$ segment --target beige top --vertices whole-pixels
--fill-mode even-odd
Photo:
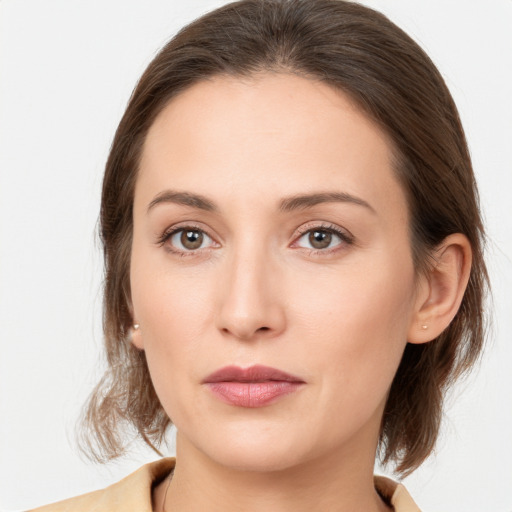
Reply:
[[[166,477],[175,466],[175,458],[164,458],[155,462],[147,464],[120,481],[106,488],[35,509],[31,512],[145,512],[152,512],[152,488]],[[376,489],[394,508],[395,512],[421,512],[408,493],[404,486],[386,477],[375,476],[374,480]]]

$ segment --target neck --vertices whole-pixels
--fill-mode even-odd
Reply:
[[[155,494],[155,510],[162,510],[166,488],[165,512],[197,512],[207,510],[211,512],[226,512],[243,510],[249,512],[261,512],[271,510],[275,512],[305,512],[329,510],[335,512],[380,512],[389,511],[376,492],[373,485],[373,474],[374,452],[362,458],[360,452],[331,454],[314,458],[289,468],[273,471],[242,471],[219,464],[198,450],[185,439],[178,435],[177,442],[177,463],[171,483],[163,482]]]

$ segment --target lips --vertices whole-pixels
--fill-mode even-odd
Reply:
[[[231,405],[241,407],[254,408],[272,404],[281,398],[297,391],[306,383],[298,377],[274,368],[258,365],[247,368],[242,368],[235,366],[227,366],[216,371],[207,377],[203,381],[216,398]]]

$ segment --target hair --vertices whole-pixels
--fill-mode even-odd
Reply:
[[[290,73],[317,80],[345,93],[390,137],[395,155],[395,170],[408,200],[411,247],[417,273],[430,269],[434,249],[450,234],[463,233],[470,241],[473,256],[469,282],[459,310],[448,328],[433,341],[423,344],[407,344],[388,396],[381,427],[378,452],[383,463],[393,462],[397,473],[405,475],[415,470],[433,451],[441,423],[443,399],[449,386],[477,362],[485,339],[484,297],[489,282],[483,257],[484,231],[480,215],[478,194],[464,132],[453,100],[442,77],[426,53],[410,37],[379,12],[355,3],[339,0],[243,0],[226,5],[195,20],[176,34],[160,51],[141,76],[115,134],[104,174],[100,219],[100,234],[104,252],[104,334],[108,367],[84,408],[85,449],[94,460],[105,461],[123,454],[126,448],[126,428],[130,426],[157,452],[171,423],[154,391],[144,353],[136,349],[128,340],[132,323],[129,273],[133,223],[132,208],[140,158],[147,131],[163,108],[181,92],[199,82],[215,76],[250,77],[260,72]]]

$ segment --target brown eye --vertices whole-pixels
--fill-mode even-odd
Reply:
[[[332,250],[340,249],[345,246],[350,246],[353,242],[353,236],[334,225],[328,227],[321,226],[303,231],[301,236],[294,242],[293,246],[316,251],[328,253]]]
[[[193,231],[183,230],[180,239],[182,246],[187,249],[190,250],[198,249],[202,245],[203,241],[203,233],[199,231]]]
[[[185,228],[175,230],[168,238],[168,242],[167,243],[179,252],[189,252],[214,246],[214,242],[206,233],[199,229]]]
[[[308,240],[311,246],[315,249],[324,249],[330,246],[332,239],[332,233],[324,230],[314,230],[309,232]]]

